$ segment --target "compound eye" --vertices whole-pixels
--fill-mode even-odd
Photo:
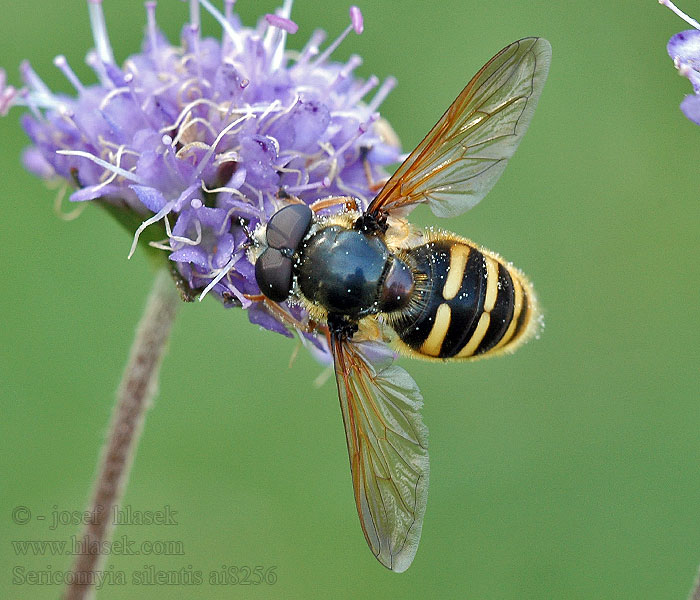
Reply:
[[[266,238],[268,246],[278,249],[282,249],[287,248],[295,251],[309,229],[312,219],[312,212],[310,208],[304,204],[292,204],[283,208],[274,214],[268,221],[266,232]]]
[[[291,290],[292,284],[292,263],[291,259],[285,256],[278,250],[274,248],[267,248],[257,260],[255,266],[255,278],[262,293],[271,300],[277,302],[281,302],[287,298]]]

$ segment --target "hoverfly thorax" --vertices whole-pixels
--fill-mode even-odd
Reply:
[[[313,213],[306,205],[294,204],[285,207],[271,217],[265,230],[266,248],[256,260],[256,279],[263,294],[272,300],[279,302],[287,298],[291,292],[296,278],[299,292],[310,302],[320,307],[330,314],[356,319],[372,314],[393,312],[407,306],[414,288],[413,276],[409,266],[402,259],[391,252],[382,236],[341,222],[320,223],[309,233],[313,220]]]
[[[399,309],[408,302],[413,285],[411,271],[401,259],[392,254],[382,238],[338,225],[331,225],[322,228],[314,235],[308,239],[301,253],[298,270],[298,282],[301,293],[309,300],[321,306],[330,313],[356,318],[381,312],[388,312]]]

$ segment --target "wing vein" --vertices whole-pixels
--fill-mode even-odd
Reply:
[[[551,54],[549,43],[541,38],[524,38],[505,48],[487,63],[467,85],[429,133],[403,163],[367,208],[367,213],[376,216],[401,209],[407,212],[417,204],[427,203],[436,215],[442,217],[458,215],[477,204],[496,183],[527,129],[547,75]],[[497,169],[482,168],[482,161],[496,161]],[[465,177],[458,174],[465,170],[470,174]]]

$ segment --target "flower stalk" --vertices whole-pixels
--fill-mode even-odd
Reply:
[[[688,600],[700,600],[700,568],[699,568],[692,588],[688,596]]]
[[[128,362],[118,391],[108,437],[103,448],[92,498],[89,509],[91,517],[81,537],[81,552],[77,556],[72,570],[73,574],[64,596],[65,600],[82,600],[93,597],[95,579],[93,574],[100,569],[105,557],[101,550],[111,538],[113,508],[118,505],[123,495],[144,422],[146,412],[157,391],[158,373],[178,306],[181,301],[176,288],[167,270],[161,268],[157,274],[134,340]]]

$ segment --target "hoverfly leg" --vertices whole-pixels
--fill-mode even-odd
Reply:
[[[277,210],[280,210],[286,206],[296,204],[300,204],[305,205],[307,204],[303,200],[287,191],[284,186],[280,186],[275,194],[274,199],[278,208]]]
[[[302,344],[301,339],[298,339],[297,342],[294,347],[290,356],[289,363],[288,367],[291,369],[298,355],[299,351],[302,346]]]
[[[303,200],[291,194],[283,187],[279,187],[275,196],[277,200],[284,200],[283,205],[290,204],[306,204]]]
[[[226,308],[235,307],[242,307],[241,301],[233,294],[227,291],[223,291],[221,296],[223,303]]]
[[[344,205],[345,210],[349,212],[353,211],[357,213],[358,209],[357,199],[349,196],[344,196],[342,197],[335,197],[318,200],[310,205],[311,210],[317,213],[322,210],[340,205]]]
[[[242,217],[238,217],[238,223],[241,228],[246,236],[247,239],[246,246],[255,245],[255,242],[253,234],[248,227],[249,221]]]
[[[360,159],[362,163],[369,190],[374,193],[378,192],[385,184],[389,180],[386,178],[376,181],[373,176],[370,163],[367,156],[371,148],[363,145],[360,150]]]
[[[261,302],[266,310],[282,323],[292,329],[301,331],[307,333],[314,333],[315,331],[325,333],[323,325],[311,320],[304,322],[297,319],[283,308],[279,303],[272,301],[262,294],[243,294],[244,297],[254,303]]]
[[[248,300],[254,303],[261,302],[265,300],[267,298],[262,294],[243,294],[244,297]]]

